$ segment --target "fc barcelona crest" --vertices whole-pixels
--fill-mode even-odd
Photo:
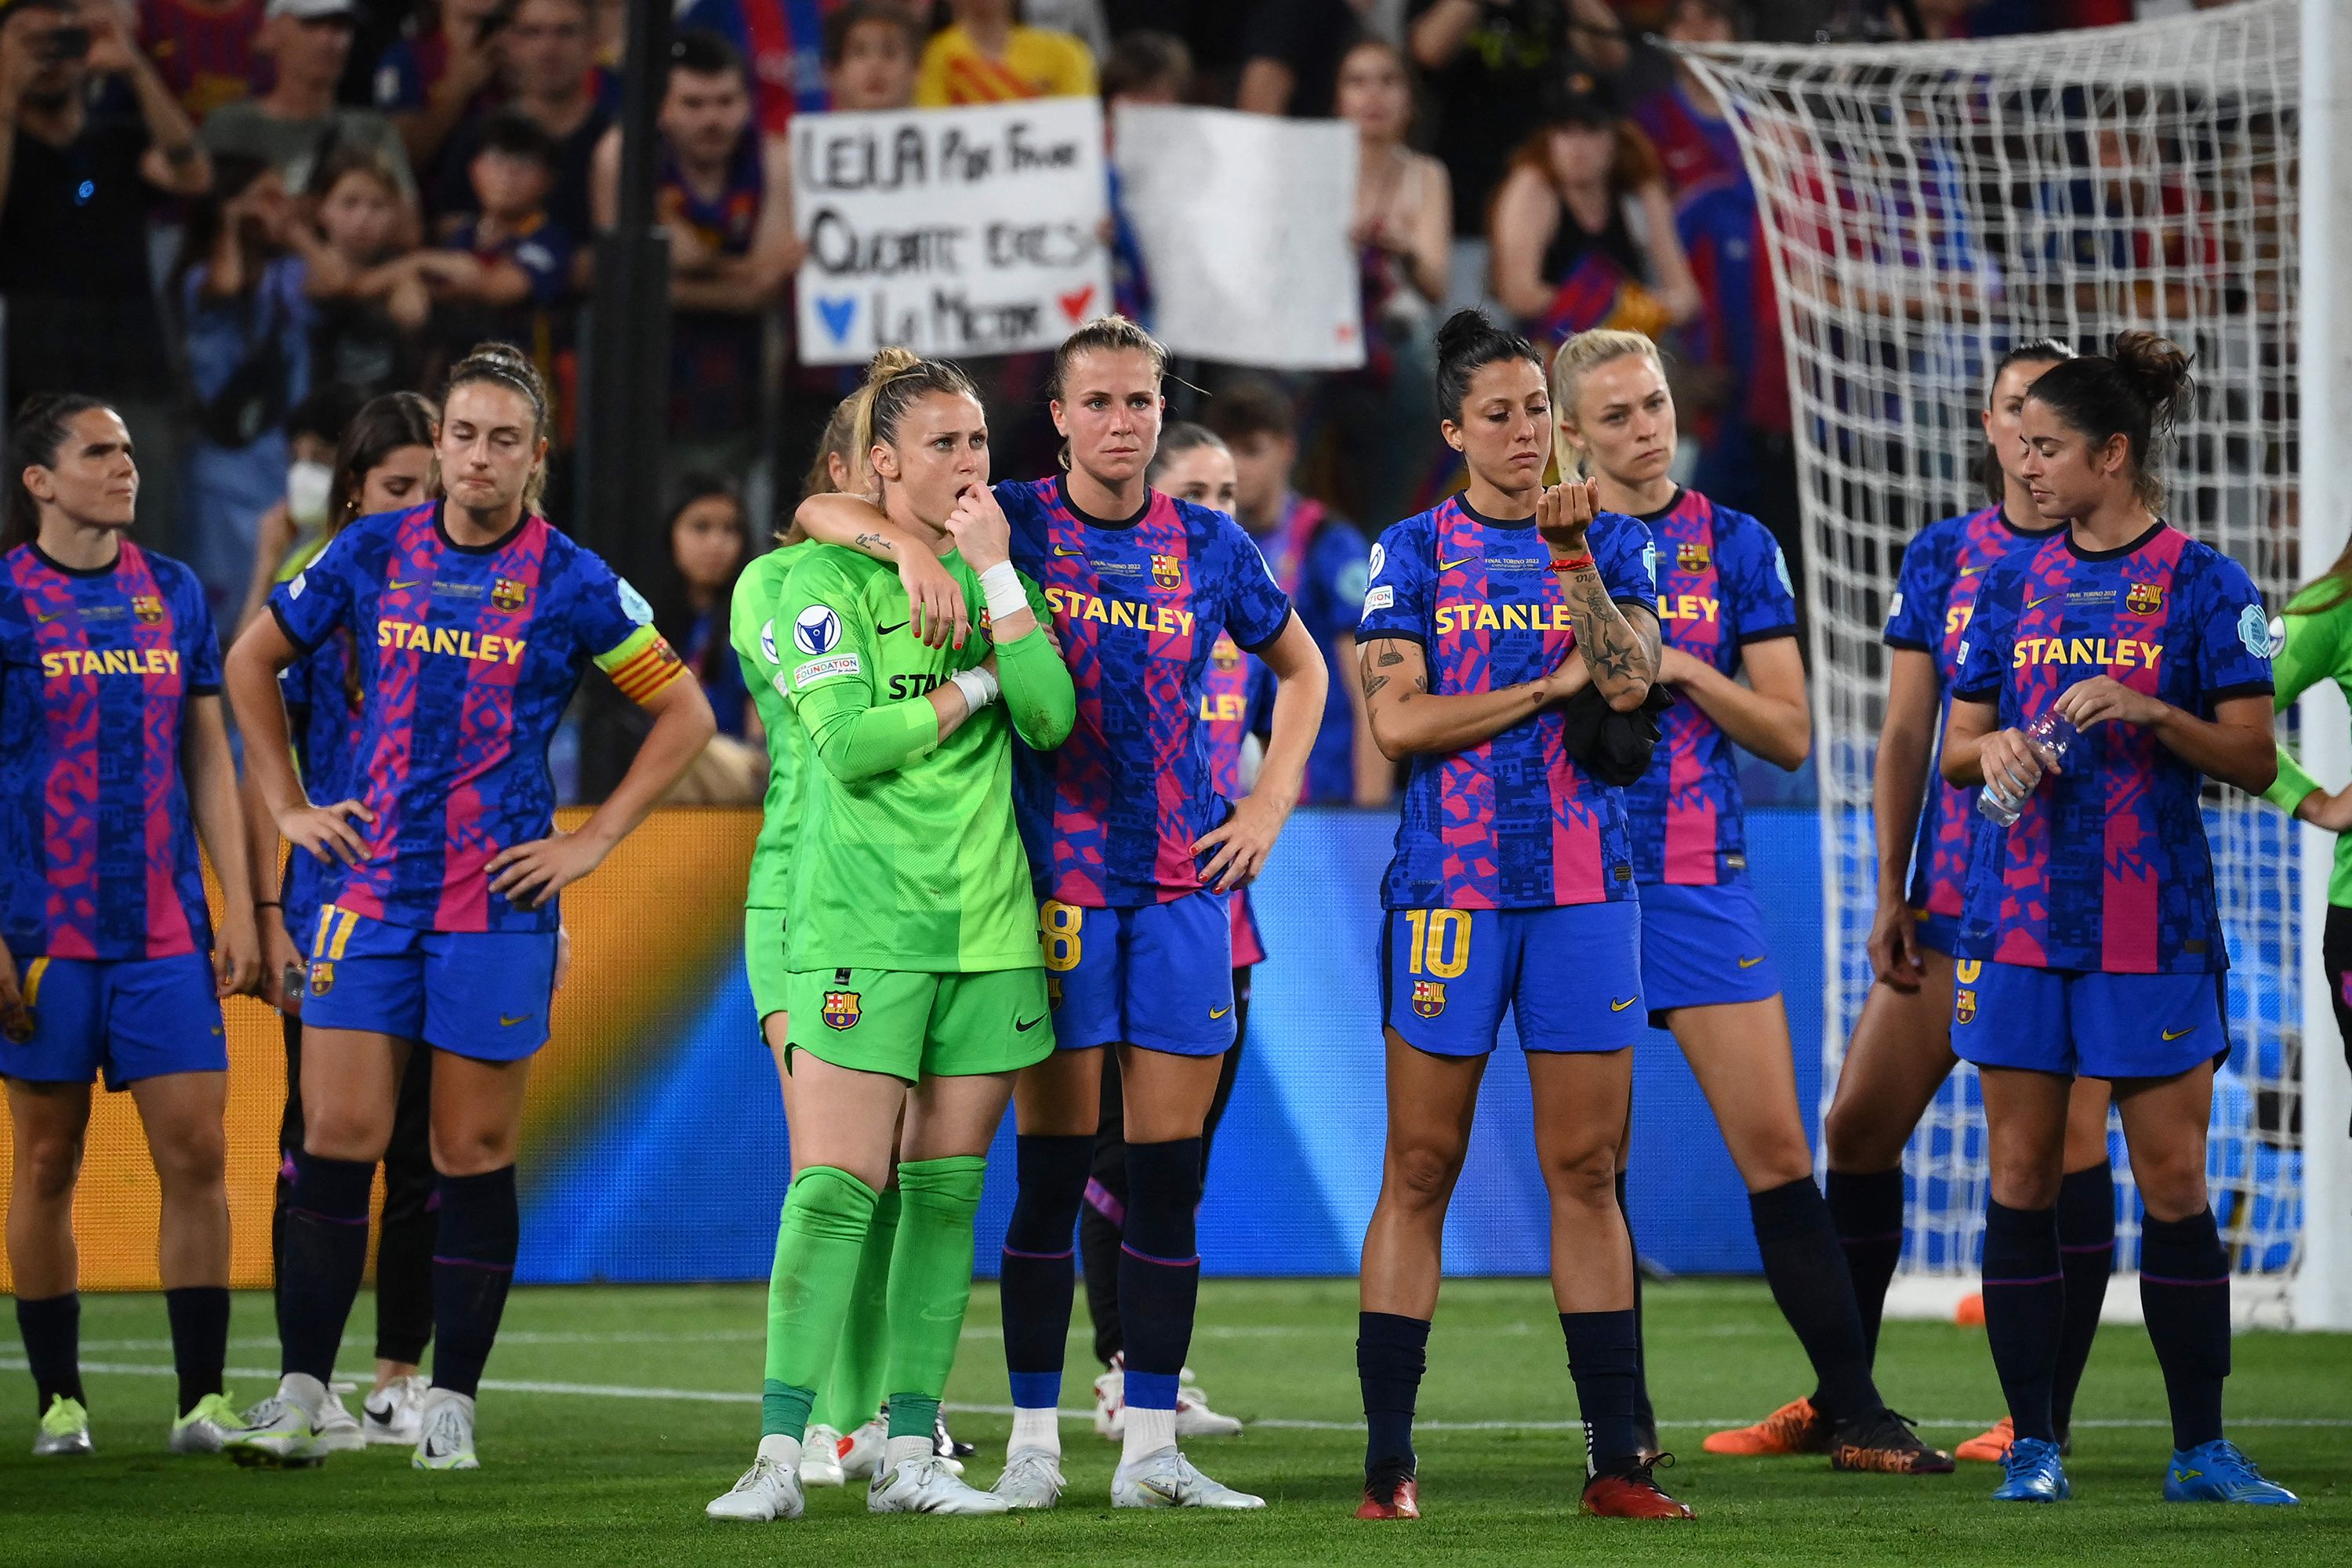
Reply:
[[[1971,1023],[1977,1013],[1977,999],[1975,990],[1969,987],[1958,987],[1956,992],[1956,1020],[1962,1025]]]
[[[2150,583],[2137,583],[2131,585],[2126,596],[2125,605],[2129,612],[2143,616],[2154,614],[2164,606],[2164,588],[2160,584]]]
[[[1240,653],[1235,645],[1226,637],[1221,636],[1213,647],[1212,660],[1215,668],[1221,671],[1231,671],[1240,664]]]
[[[824,994],[822,1019],[828,1026],[836,1030],[848,1030],[859,1021],[861,994],[854,991],[826,991]]]
[[[1706,543],[1686,541],[1677,547],[1677,567],[1685,573],[1703,573],[1709,568],[1711,562],[1711,552]]]
[[[309,991],[312,996],[324,996],[331,991],[334,983],[333,963],[328,961],[312,961],[309,966]]]
[[[1444,982],[1423,980],[1414,982],[1412,1006],[1415,1015],[1423,1018],[1435,1018],[1443,1013],[1445,1005],[1445,990]]]
[[[1179,587],[1181,582],[1181,564],[1175,555],[1154,553],[1151,558],[1151,574],[1154,586],[1164,591],[1171,591]]]
[[[155,625],[163,619],[164,610],[160,596],[152,595],[132,595],[130,606],[136,618],[144,625]]]
[[[527,600],[527,586],[519,581],[499,576],[495,580],[489,595],[490,603],[501,612],[511,613],[520,610]]]

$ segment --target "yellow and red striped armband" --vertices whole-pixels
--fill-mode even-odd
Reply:
[[[630,701],[642,705],[686,674],[686,667],[665,638],[653,626],[641,626],[617,647],[596,657],[594,661]]]

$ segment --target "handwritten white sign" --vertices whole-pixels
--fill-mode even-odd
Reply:
[[[810,251],[797,276],[799,358],[808,363],[861,363],[884,345],[946,357],[998,354],[1054,347],[1077,326],[1111,310],[1108,257],[1102,241],[1108,197],[1100,106],[1093,98],[1065,98],[954,109],[794,115],[791,127],[795,228]]]
[[[1240,365],[1303,370],[1355,368],[1364,363],[1358,256],[1349,239],[1359,157],[1357,133],[1344,121],[1284,120],[1222,110],[1124,105],[1118,110],[1116,158],[1120,175],[1122,205],[1145,257],[1155,333],[1176,353]]]

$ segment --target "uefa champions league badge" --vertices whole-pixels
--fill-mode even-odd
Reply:
[[[840,642],[842,632],[841,623],[837,614],[826,605],[810,605],[796,616],[793,635],[795,647],[803,655],[819,656],[830,653]]]
[[[761,627],[759,639],[761,650],[766,662],[772,666],[780,663],[775,637],[774,621],[772,616]]]

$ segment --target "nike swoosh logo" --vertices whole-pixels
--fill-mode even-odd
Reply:
[[[66,612],[61,611],[45,615],[36,612],[34,617],[37,624],[45,625],[52,623]]]
[[[910,624],[910,620],[902,620],[901,622],[880,626],[877,627],[877,635],[886,636]]]
[[[1437,567],[1440,572],[1453,571],[1479,559],[1475,557],[1468,557],[1455,560],[1451,562],[1440,561]]]
[[[1233,1008],[1229,1005],[1223,1008],[1213,1008],[1210,1014],[1210,1017],[1213,1021],[1221,1019],[1231,1012]]]
[[[1057,556],[1082,556],[1087,552],[1083,550],[1076,550],[1059,546],[1055,546],[1053,552]]]
[[[1982,569],[1979,567],[1965,567],[1960,569],[1958,574],[1959,578],[1963,579],[1979,574]]]
[[[530,1021],[536,1015],[509,1016],[501,1014],[499,1019],[500,1027],[510,1027]]]
[[[392,580],[387,584],[387,590],[394,592],[401,591],[419,585],[420,580]]]
[[[1631,1006],[1638,1000],[1637,996],[1618,1000],[1612,1000],[1611,1005],[1612,1013],[1622,1012]]]
[[[1044,1020],[1044,1015],[1024,1022],[1016,1020],[1015,1026],[1016,1032],[1026,1032],[1032,1029]]]
[[[2193,1025],[2188,1028],[2176,1031],[2172,1030],[2166,1030],[2161,1033],[2163,1040],[2168,1042],[2183,1037],[2194,1032],[2197,1026]]]
[[[2050,594],[2026,602],[2023,607],[2028,611],[2062,595],[2057,594]]]
[[[1759,955],[1753,957],[1740,957],[1738,961],[1739,968],[1743,970],[1752,968],[1764,962],[1764,955]]]

